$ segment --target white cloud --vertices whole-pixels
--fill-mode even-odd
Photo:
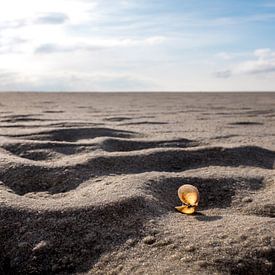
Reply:
[[[27,41],[19,37],[1,37],[0,35],[0,56],[1,54],[14,53],[19,53],[20,51],[20,49]]]
[[[51,13],[42,14],[38,16],[34,22],[34,23],[43,24],[62,24],[66,22],[69,18],[66,14],[62,13],[55,12],[51,12]]]
[[[267,48],[263,48],[265,49],[257,49],[254,51],[254,55],[259,58],[261,59],[265,59],[271,57],[275,57],[275,51],[274,53],[271,49]]]
[[[132,74],[116,73],[90,73],[68,72],[61,72],[57,73],[55,72],[43,74],[36,74],[18,73],[0,70],[0,91],[50,91],[52,92],[61,91],[125,91],[134,90],[139,91],[154,86],[152,79]]]
[[[96,8],[96,1],[91,0],[91,1],[62,0],[49,0],[45,1],[41,0],[26,0],[22,1],[18,0],[9,0],[1,4],[0,15],[0,21],[11,21],[23,19],[29,19],[35,17],[39,14],[43,13],[61,13],[65,14],[75,23],[84,21],[91,18],[89,12]]]
[[[18,73],[15,73],[3,70],[0,70],[0,83],[1,83],[0,85],[7,85],[5,84],[12,82],[15,78],[16,80],[17,74]]]
[[[45,1],[39,0],[28,0],[24,1],[14,0],[10,0],[1,6],[0,13],[0,28],[1,32],[0,43],[0,53],[11,54],[17,53],[24,55],[30,55],[34,53],[64,53],[80,51],[92,51],[117,47],[127,47],[152,46],[160,44],[164,42],[166,38],[161,35],[137,35],[131,32],[118,34],[109,33],[105,31],[97,32],[97,25],[102,19],[102,11],[103,7],[108,10],[108,5],[113,5],[112,1],[103,3],[96,0],[87,1],[83,0],[49,0]],[[117,5],[128,6],[130,1],[119,1]],[[115,19],[110,14],[110,20]],[[107,28],[112,24],[108,22]]]
[[[155,37],[150,37],[142,39],[133,39],[129,38],[123,39],[104,39],[100,38],[86,39],[79,39],[78,43],[71,44],[71,43],[65,44],[67,43],[61,44],[47,43],[39,45],[35,50],[36,53],[44,54],[68,52],[83,51],[93,51],[110,48],[117,47],[126,47],[145,46],[147,45],[151,46],[159,44],[165,41],[165,37],[157,36]]]
[[[64,45],[54,44],[46,43],[48,44],[43,44],[39,46],[35,49],[35,53],[40,54],[46,54],[59,53],[74,52],[83,50],[84,51],[94,51],[103,49],[103,47],[92,45],[79,44],[71,45]]]
[[[238,75],[260,74],[265,74],[273,72],[275,72],[275,52],[268,48],[264,48],[266,49],[256,49],[253,54],[255,58],[251,60],[246,60],[233,65],[230,69],[222,70],[224,71],[219,71],[215,73],[216,76],[222,78],[227,78],[231,76]]]
[[[214,74],[216,77],[221,78],[227,78],[231,76],[232,74],[233,73],[229,70],[225,70],[223,71],[219,71]]]
[[[243,62],[235,66],[235,67],[232,72],[234,73],[232,74],[250,74],[267,73],[275,71],[275,59],[264,60],[260,59],[259,60],[255,60]]]
[[[234,55],[230,53],[225,52],[221,52],[215,55],[218,56],[216,57],[226,60],[230,60],[234,58]]]

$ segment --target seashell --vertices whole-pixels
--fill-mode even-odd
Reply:
[[[199,200],[199,193],[198,189],[195,186],[187,184],[186,185],[182,185],[178,190],[178,195],[182,203],[182,206],[180,206],[174,207],[180,212],[186,214],[193,214],[196,210],[198,206]]]

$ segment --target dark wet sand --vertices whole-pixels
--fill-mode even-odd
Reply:
[[[190,94],[163,93],[136,94],[34,93],[0,93],[0,274],[217,274],[275,274],[275,93]],[[176,212],[174,207],[181,204],[176,194],[178,187],[186,183],[196,185],[200,191],[201,199],[197,215],[187,216]]]

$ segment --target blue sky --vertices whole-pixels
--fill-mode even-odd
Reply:
[[[18,91],[22,90],[35,91],[256,91],[275,91],[275,1],[199,0],[89,0],[10,0],[2,3],[0,13],[0,91]]]

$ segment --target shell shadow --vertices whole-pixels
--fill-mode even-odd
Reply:
[[[198,212],[195,214],[195,218],[199,221],[207,222],[211,222],[219,220],[221,220],[223,217],[219,215],[208,216],[200,212]]]

